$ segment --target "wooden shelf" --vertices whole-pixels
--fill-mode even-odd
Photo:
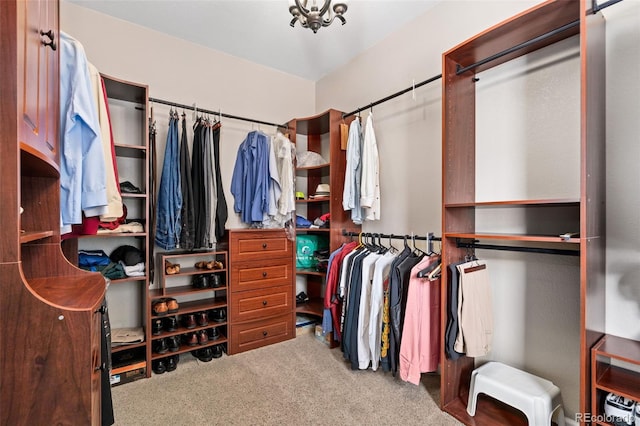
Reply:
[[[216,309],[220,308],[227,307],[226,297],[222,297],[218,298],[211,298],[185,302],[180,302],[178,312],[174,314],[169,314],[161,316],[152,316],[152,318],[163,318],[174,315],[179,315],[201,311]]]
[[[221,337],[215,340],[209,340],[206,344],[202,345],[189,346],[181,344],[178,351],[173,352],[169,351],[163,354],[152,353],[152,360],[160,359],[165,358],[172,355],[177,355],[183,353],[190,352],[196,350],[214,346],[221,344],[225,344],[229,341],[225,336],[221,335]],[[226,353],[226,350],[222,351]]]
[[[89,235],[80,235],[77,237],[81,239],[86,238],[104,238],[137,237],[147,237],[147,232],[139,233],[116,232],[112,232],[110,233],[100,233]]]
[[[126,193],[124,192],[120,194],[122,198],[139,198],[143,199],[147,197],[147,194],[145,193],[139,193],[141,194],[135,193]]]
[[[117,156],[122,157],[145,159],[147,150],[145,146],[138,145],[120,144],[114,144],[114,145]]]
[[[538,235],[503,234],[501,233],[463,233],[451,232],[443,234],[445,238],[458,238],[467,239],[490,240],[517,241],[539,242],[544,243],[563,243],[580,244],[580,238],[570,238],[565,240],[564,238],[558,236]]]
[[[537,199],[535,200],[516,200],[494,201],[460,203],[448,203],[443,206],[446,208],[484,207],[538,207],[561,206],[579,206],[580,202],[578,199]]]
[[[120,278],[121,279],[114,279],[110,281],[110,284],[113,285],[137,281],[146,281],[148,277],[145,274],[145,276]]]
[[[111,349],[112,348],[111,352],[114,353],[130,350],[138,348],[142,348],[146,347],[146,343],[145,341],[137,343],[114,346],[112,345]]]
[[[55,306],[63,307],[70,310],[84,310],[97,308],[100,304],[104,296],[106,283],[104,277],[98,273],[87,273],[73,276],[55,276],[30,279],[28,284],[42,299]]]
[[[189,285],[185,286],[167,287],[163,289],[158,289],[150,290],[149,295],[150,299],[157,299],[165,297],[176,297],[184,295],[195,294],[199,294],[208,292],[228,290],[227,285],[214,288],[209,288],[199,289]]]
[[[328,197],[323,197],[311,199],[312,198],[306,199],[296,199],[296,203],[314,203],[329,202],[331,199],[331,197],[327,196]]]
[[[623,361],[640,365],[640,342],[612,335],[606,335],[594,348],[596,354],[610,357]]]
[[[321,272],[311,268],[296,268],[296,274],[301,275],[310,275],[324,277],[326,276],[326,272]]]
[[[53,231],[31,231],[25,232],[20,234],[20,243],[22,244],[43,239],[50,237],[54,235]]]
[[[296,167],[296,171],[307,171],[314,170],[329,169],[330,167],[330,163],[326,163],[320,165],[304,167]]]
[[[296,305],[296,314],[306,314],[321,317],[323,316],[324,308],[323,298],[310,298],[309,302],[301,303]]]

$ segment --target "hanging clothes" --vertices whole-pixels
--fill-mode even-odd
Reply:
[[[179,165],[178,126],[178,116],[172,112],[170,119],[160,184],[158,192],[157,215],[157,225],[155,239],[155,243],[163,249],[170,250],[177,247],[180,239],[182,200]]]
[[[357,117],[350,123],[346,156],[345,177],[343,193],[343,207],[344,211],[351,211],[351,220],[357,225],[361,225],[363,220],[360,202],[361,194],[361,180],[362,172],[361,155],[363,146],[363,142],[360,121],[361,118]]]
[[[486,355],[491,351],[493,332],[493,314],[490,282],[485,260],[474,260],[457,266],[459,274],[458,314],[459,326],[454,348],[458,352],[464,353],[470,357],[477,357]]]
[[[204,247],[211,248],[217,241],[215,234],[215,224],[217,200],[217,188],[215,180],[215,162],[213,144],[213,132],[212,127],[214,124],[205,119],[203,129],[204,151],[205,208]]]
[[[449,359],[456,360],[465,354],[463,353],[457,352],[454,347],[459,328],[458,308],[459,292],[459,276],[457,266],[465,262],[451,263],[448,268],[448,281],[447,286],[448,290],[447,323],[445,334],[445,353]]]
[[[78,41],[61,31],[59,35],[60,49],[60,161],[61,234],[69,232],[72,224],[82,223],[82,212],[87,216],[98,216],[106,212],[108,203],[107,198],[105,163],[99,121],[93,98],[87,58],[83,47]]]
[[[191,171],[191,161],[189,153],[186,123],[186,116],[183,112],[182,117],[182,126],[180,146],[180,160],[179,164],[180,172],[181,191],[182,197],[181,222],[182,226],[180,234],[180,247],[186,250],[190,250],[194,249],[195,235],[194,202],[193,187]]]
[[[201,119],[197,119],[193,126],[194,134],[192,152],[192,169],[191,169],[193,189],[194,233],[194,247],[197,248],[205,247],[204,237],[205,233],[206,210],[205,187],[204,141],[202,136],[203,124]]]
[[[364,211],[364,220],[380,220],[380,211],[381,207],[380,196],[379,173],[379,156],[376,138],[373,126],[372,111],[368,116],[365,124],[364,139],[362,149],[362,169],[361,192],[360,204]]]
[[[228,217],[228,209],[222,181],[220,166],[220,141],[221,123],[219,122],[212,130],[213,134],[212,135],[214,154],[214,168],[216,187],[216,199],[215,222],[215,236],[218,241],[220,241],[224,238],[226,231],[226,224]]]
[[[382,336],[384,311],[385,289],[388,289],[389,276],[391,265],[398,254],[388,250],[376,263],[372,281],[369,323],[369,331],[368,335],[371,359],[371,366],[373,371],[377,370],[380,364],[382,351]],[[388,307],[385,315],[388,317]]]
[[[422,372],[432,372],[437,370],[440,358],[440,278],[431,279],[418,277],[418,273],[429,266],[440,263],[440,256],[427,256],[411,269],[404,315],[404,322],[400,347],[399,366],[400,378],[418,386]]]
[[[239,214],[243,223],[252,224],[263,221],[265,212],[268,212],[269,161],[268,136],[259,131],[251,131],[239,147],[232,177],[231,192],[234,197],[234,211]]]

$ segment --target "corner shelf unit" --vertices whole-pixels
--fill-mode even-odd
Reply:
[[[595,424],[601,426],[611,426],[605,421],[604,404],[606,396],[609,392],[640,402],[640,342],[611,335],[606,335],[593,347],[591,356],[592,362],[592,416],[596,419]],[[616,365],[616,363],[627,364],[634,369],[627,368],[623,365]]]
[[[584,413],[591,411],[590,383],[591,377],[590,349],[604,332],[604,231],[604,118],[604,70],[604,20],[601,14],[591,14],[591,2],[586,0],[574,1],[549,0],[492,27],[443,54],[443,264],[447,265],[465,256],[467,250],[459,245],[460,238],[475,241],[486,240],[567,249],[580,256],[580,301],[580,411]],[[537,199],[476,201],[476,89],[475,74],[578,34],[580,38],[581,105],[580,118],[580,193],[578,199]],[[496,402],[482,401],[474,417],[468,416],[466,409],[471,373],[475,367],[473,358],[464,356],[455,361],[447,358],[444,349],[441,354],[441,408],[466,425],[527,424],[521,415]],[[531,221],[533,227],[522,230],[478,229],[477,214],[490,215],[493,209],[511,209],[539,219]],[[442,290],[441,306],[448,306],[448,290]],[[444,308],[440,326],[446,330],[447,314]],[[447,285],[447,268],[443,268],[442,282]],[[557,224],[558,212],[562,212],[562,222]],[[567,232],[573,233],[567,238],[560,236]]]
[[[331,109],[315,116],[295,119],[288,122],[290,140],[295,143],[298,154],[307,151],[318,153],[329,162],[316,166],[296,167],[296,190],[305,193],[305,199],[296,199],[296,213],[305,217],[312,222],[323,214],[330,213],[330,227],[314,229],[304,228],[296,228],[296,235],[316,235],[327,240],[330,252],[334,251],[346,240],[342,233],[343,229],[359,233],[360,226],[354,225],[350,218],[350,211],[343,211],[342,202],[346,164],[346,151],[341,150],[340,137],[340,123],[349,124],[355,117],[342,118],[342,112]],[[308,269],[297,269],[296,273],[298,282],[303,282],[306,287],[305,291],[310,298],[309,302],[296,305],[296,312],[319,317],[323,316],[323,295],[326,273]],[[330,196],[322,198],[310,198],[319,183],[330,184]]]
[[[208,251],[174,251],[158,253],[156,269],[159,273],[160,279],[159,288],[149,290],[147,311],[149,314],[147,318],[146,335],[149,342],[148,349],[148,359],[154,360],[217,345],[223,345],[223,351],[227,354],[228,336],[227,298],[228,290],[228,254],[226,250],[210,250]],[[161,354],[153,352],[154,341],[173,336],[182,336],[186,334],[203,330],[207,332],[214,328],[218,328],[220,338],[195,346],[188,346],[182,341],[178,350]],[[177,313],[158,316],[153,315],[153,305],[161,299],[175,298],[178,302],[179,308]],[[157,319],[164,319],[171,316],[178,316],[178,327],[173,331],[163,331],[159,334],[153,336],[152,329],[152,320]],[[207,324],[188,329],[182,324],[182,316],[200,312],[206,312],[209,319]],[[219,287],[195,288],[191,283],[192,279],[199,275],[217,275],[221,281]],[[222,263],[223,268],[217,269],[209,269],[197,268],[193,265],[200,261],[217,261]],[[165,267],[165,261],[180,265],[180,271],[175,274],[168,274]],[[210,311],[224,309],[226,319],[222,321],[215,321]]]

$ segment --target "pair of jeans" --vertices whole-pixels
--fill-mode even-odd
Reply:
[[[158,192],[157,207],[157,224],[155,236],[155,241],[158,246],[166,250],[170,250],[178,247],[180,238],[181,226],[181,214],[182,202],[181,183],[179,167],[178,120],[177,116],[172,116],[170,119],[160,184]]]

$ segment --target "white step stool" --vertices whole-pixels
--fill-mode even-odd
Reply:
[[[527,417],[529,426],[550,426],[554,413],[557,414],[557,424],[561,426],[565,425],[564,413],[560,389],[551,382],[547,380],[526,372],[498,362],[489,362],[472,371],[467,410],[469,415],[474,416],[475,414],[478,394],[483,393],[522,411]]]

